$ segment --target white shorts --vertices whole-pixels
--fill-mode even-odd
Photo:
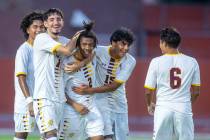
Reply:
[[[55,129],[58,130],[59,124],[63,114],[63,104],[61,103],[55,102],[45,99],[35,99],[34,102],[34,107],[35,117],[38,127],[40,131],[40,133],[44,133]]]
[[[15,132],[33,132],[35,127],[35,118],[30,116],[28,112],[25,114],[19,113],[15,113],[14,116],[15,128]]]
[[[78,140],[85,137],[90,137],[99,136],[104,134],[104,130],[103,132],[104,126],[103,121],[100,113],[96,107],[94,105],[89,108],[87,108],[91,111],[86,115],[81,116],[79,113],[72,109],[73,108],[67,104],[65,104],[64,111],[63,119],[61,122],[59,133],[59,139],[63,139],[67,140],[69,139]],[[71,109],[69,109],[70,107]]]
[[[176,138],[177,137],[180,140],[193,140],[194,138],[194,126],[192,116],[193,115],[176,112],[174,112],[174,111],[162,106],[156,106],[154,116],[154,130],[153,139],[156,140],[168,140],[172,139],[174,133]]]

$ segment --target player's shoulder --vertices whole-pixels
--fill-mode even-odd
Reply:
[[[182,56],[186,63],[186,61],[188,61],[193,63],[197,63],[197,62],[196,58],[193,57],[188,55],[182,54]]]
[[[35,39],[39,38],[43,38],[50,37],[48,36],[50,35],[45,32],[37,34]]]
[[[109,46],[97,45],[96,50],[108,50],[109,48]]]
[[[127,53],[125,57],[127,58],[125,59],[131,63],[136,64],[136,60],[131,54]]]
[[[64,36],[59,36],[59,40],[60,40],[64,42],[68,42],[70,39]]]
[[[32,49],[32,45],[31,45],[27,42],[25,40],[25,42],[21,44],[17,50],[17,52],[21,52],[26,51]]]

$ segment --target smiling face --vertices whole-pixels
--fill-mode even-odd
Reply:
[[[129,46],[130,47],[128,42],[126,41],[118,41],[116,42],[112,42],[112,46],[114,54],[114,56],[112,57],[116,58],[120,59],[120,58],[124,57],[129,50]]]
[[[94,48],[94,44],[95,44],[93,39],[91,38],[86,37],[82,37],[80,40],[80,47],[79,45],[80,52],[84,58],[87,58],[92,52]]]
[[[54,35],[58,35],[61,31],[64,25],[64,21],[62,17],[58,14],[56,13],[52,13],[48,18],[45,22],[44,20],[44,24],[47,29],[48,33],[50,33]]]
[[[39,20],[34,20],[32,24],[27,28],[27,32],[29,36],[29,39],[34,40],[36,35],[41,32],[44,32],[45,31],[45,27],[44,26],[43,21]]]

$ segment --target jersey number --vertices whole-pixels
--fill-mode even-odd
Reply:
[[[178,76],[181,74],[181,70],[178,68],[171,68],[170,71],[170,85],[172,89],[176,89],[180,87],[181,85],[181,78]]]
[[[109,76],[111,75],[106,75],[105,84],[111,84],[113,82],[115,77]]]

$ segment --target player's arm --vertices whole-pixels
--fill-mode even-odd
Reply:
[[[79,94],[83,94],[81,95],[87,94],[102,93],[115,91],[116,89],[122,85],[122,83],[115,81],[112,82],[112,83],[104,85],[105,86],[96,87],[92,88],[86,85],[83,85],[79,87],[74,87],[72,88],[74,92],[78,93]]]
[[[76,71],[83,67],[85,65],[91,62],[93,59],[95,55],[95,52],[93,52],[90,56],[83,60],[79,62],[75,62],[70,64],[66,64],[64,67],[64,71],[67,73],[71,73]]]
[[[200,94],[200,86],[198,86],[192,85],[191,88],[191,102],[194,103],[197,99]]]
[[[73,100],[66,94],[65,95],[67,100],[66,103],[71,106],[78,112],[82,115],[84,115],[88,113],[89,112],[88,108],[83,105],[78,103]]]
[[[148,112],[151,116],[152,115],[154,114],[155,106],[154,102],[153,101],[153,96],[155,92],[155,89],[153,88],[149,88],[145,87],[145,98],[147,106]]]
[[[59,45],[57,46],[53,49],[53,53],[55,53],[59,55],[70,56],[74,53],[74,49],[76,48],[76,43],[77,37],[73,37],[65,46]]]
[[[17,74],[19,84],[23,94],[24,94],[24,95],[26,99],[27,104],[29,105],[29,111],[31,116],[34,116],[33,105],[33,99],[30,95],[30,94],[26,81],[26,75],[24,74],[19,74],[18,76]]]

